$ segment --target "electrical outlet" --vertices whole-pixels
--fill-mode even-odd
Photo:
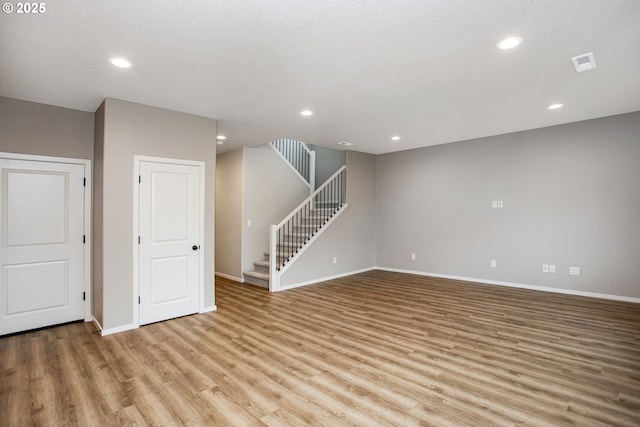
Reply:
[[[490,267],[492,268],[496,268],[497,264],[496,260],[490,260]]]
[[[333,257],[333,264],[336,264],[337,262],[337,257]]]
[[[416,255],[417,254],[413,253],[411,255],[411,260],[416,260]]]
[[[549,272],[552,273],[556,273],[556,266],[554,265],[550,265],[549,268]]]
[[[549,271],[549,265],[547,264],[543,264],[542,267],[542,271],[546,273],[550,272]]]
[[[497,208],[503,208],[504,204],[505,203],[501,200],[500,200],[498,201],[497,202]]]
[[[580,267],[572,266],[570,266],[569,269],[569,275],[580,275]]]

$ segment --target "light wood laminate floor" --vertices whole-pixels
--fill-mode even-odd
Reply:
[[[640,426],[640,305],[429,278],[389,272],[374,271],[271,295],[264,289],[217,278],[216,293],[217,312],[188,316],[101,338],[92,324],[80,323],[0,338],[0,426],[61,425],[101,426],[142,425],[252,426],[311,425],[407,426],[412,425],[519,425]]]

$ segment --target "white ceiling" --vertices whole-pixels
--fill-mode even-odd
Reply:
[[[219,132],[229,136],[219,152],[245,145],[258,145],[282,136],[336,148],[339,141],[351,141],[360,152],[383,153],[582,120],[640,110],[640,0],[230,0],[150,1],[112,0],[48,0],[44,15],[0,14],[0,95],[94,112],[106,96],[219,119]],[[577,74],[569,58],[593,51],[598,69]],[[496,43],[509,35],[519,35],[525,42],[512,51],[498,51]],[[111,56],[124,56],[134,63],[133,69],[116,69],[107,62]],[[554,101],[566,104],[562,110],[550,111],[545,108]],[[312,117],[301,117],[298,111],[307,108],[316,112]],[[401,135],[401,141],[389,141],[392,135]]]

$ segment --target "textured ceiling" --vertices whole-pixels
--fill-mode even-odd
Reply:
[[[340,140],[352,142],[359,151],[382,153],[558,124],[640,110],[640,0],[417,0],[375,1],[333,0],[205,0],[177,1],[55,0],[46,2],[46,13],[39,15],[0,14],[0,95],[94,112],[106,96],[219,119],[219,131],[229,137],[219,152],[245,145],[258,145],[283,136],[335,148]],[[597,70],[576,74],[569,58],[594,51]],[[519,35],[525,42],[513,51],[498,51],[496,43],[509,35]],[[111,56],[124,56],[134,63],[133,69],[116,69],[107,62]],[[554,101],[566,104],[562,110],[550,111],[545,108]],[[305,107],[316,113],[306,119],[298,114]],[[400,141],[390,142],[391,135],[401,135]]]

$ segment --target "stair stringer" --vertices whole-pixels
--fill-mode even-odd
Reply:
[[[280,277],[298,260],[303,256],[306,251],[331,225],[348,207],[348,203],[344,203],[322,226],[287,262],[287,263],[278,270],[275,268],[273,262],[269,271],[269,292],[277,292],[284,289],[280,289]],[[277,252],[275,239],[271,238],[270,241],[270,253],[274,257]],[[277,227],[276,225],[271,225],[270,236],[273,236]]]

